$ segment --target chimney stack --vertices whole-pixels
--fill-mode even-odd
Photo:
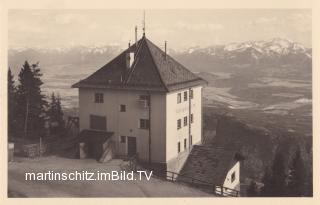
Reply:
[[[167,56],[167,41],[165,41],[165,60]]]
[[[135,43],[137,47],[137,26],[135,26]]]

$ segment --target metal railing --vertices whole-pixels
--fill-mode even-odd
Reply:
[[[209,190],[214,194],[219,196],[230,197],[236,197],[241,196],[238,194],[240,194],[238,190],[233,189],[219,185],[216,185],[212,183],[198,179],[197,179],[193,177],[177,173],[170,171],[166,171],[166,179],[173,182],[181,182],[189,184],[194,187],[203,188]]]
[[[165,174],[157,174],[155,171],[154,174],[156,176],[162,178],[164,177],[166,181],[167,180],[172,182],[183,183],[187,184],[193,187],[200,188],[200,189],[208,191],[213,194],[218,196],[227,197],[236,197],[240,196],[240,192],[237,190],[226,187],[220,185],[216,185],[212,183],[192,177],[184,174],[180,174],[175,172],[169,171],[165,171]],[[129,166],[130,170],[135,171],[143,168],[139,165],[137,155],[134,155],[127,158],[129,162]]]

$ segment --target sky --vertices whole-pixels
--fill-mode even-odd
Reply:
[[[285,38],[303,44],[304,46],[311,47],[311,41],[312,17],[310,9],[204,9],[200,10],[145,10],[146,34],[147,38],[159,45],[163,45],[166,40],[169,48],[179,50],[194,46],[206,47],[207,46],[237,42],[260,40],[268,40],[274,38]],[[143,10],[9,10],[8,23],[8,28],[9,48],[29,47],[52,48],[57,48],[75,46],[91,46],[118,45],[122,47],[127,46],[129,41],[134,42],[134,27],[138,25],[138,39],[142,34],[142,30]]]

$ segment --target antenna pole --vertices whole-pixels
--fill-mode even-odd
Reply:
[[[143,12],[143,36],[145,36],[145,9]]]
[[[165,60],[167,56],[167,41],[165,41]]]

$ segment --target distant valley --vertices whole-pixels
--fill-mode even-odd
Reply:
[[[255,124],[272,129],[283,129],[294,134],[310,136],[312,131],[312,49],[288,40],[276,38],[268,41],[255,41],[213,46],[204,48],[194,47],[179,51],[169,50],[169,54],[195,73],[207,80],[209,84],[204,90],[205,106],[223,112],[228,112]],[[122,49],[116,46],[87,47],[79,46],[78,47],[53,49],[27,48],[9,49],[9,65],[13,71],[17,81],[17,75],[24,61],[27,60],[32,63],[39,62],[42,70],[44,83],[43,87],[44,93],[57,92],[62,96],[64,107],[68,109],[77,107],[77,89],[71,89],[71,85],[79,80],[84,78],[105,64],[120,53]]]

